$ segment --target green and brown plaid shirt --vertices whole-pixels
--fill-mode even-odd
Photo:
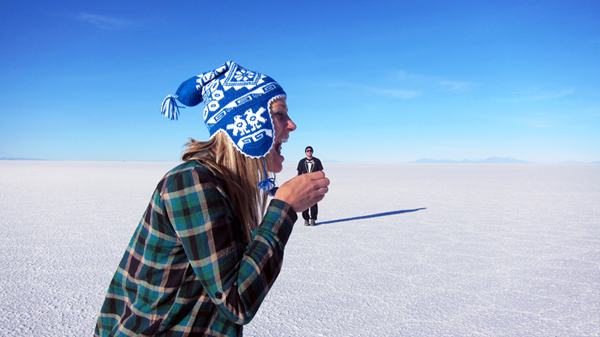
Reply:
[[[95,336],[242,336],[242,326],[252,319],[281,270],[284,248],[297,218],[296,212],[282,200],[272,200],[263,221],[252,236],[252,242],[248,243],[240,220],[236,215],[219,179],[198,162],[190,161],[175,167],[159,182],[146,211],[135,232],[112,280],[95,329]]]

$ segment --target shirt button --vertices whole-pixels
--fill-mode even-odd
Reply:
[[[217,293],[216,291],[215,296],[217,299],[221,299],[222,297],[222,293],[218,292]]]

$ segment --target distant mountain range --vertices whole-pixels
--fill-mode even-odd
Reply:
[[[533,162],[522,160],[520,160],[508,157],[504,158],[498,157],[491,157],[486,159],[480,160],[472,160],[464,159],[460,161],[454,160],[445,159],[441,160],[431,159],[419,159],[410,163],[463,163],[461,164],[467,163],[471,164],[471,163],[475,164],[479,163],[490,164],[533,164]]]

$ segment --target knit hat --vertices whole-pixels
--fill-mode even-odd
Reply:
[[[270,103],[275,99],[287,96],[280,85],[267,75],[246,69],[231,60],[215,70],[190,78],[180,85],[175,95],[167,95],[162,104],[161,113],[173,120],[178,119],[179,108],[184,108],[177,105],[175,99],[185,106],[192,107],[204,101],[203,119],[209,131],[211,139],[218,131],[225,132],[241,152],[249,157],[256,158],[264,157],[271,149],[274,143],[274,128],[270,113]]]

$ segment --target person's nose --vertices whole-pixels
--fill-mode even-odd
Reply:
[[[287,124],[286,126],[287,130],[291,132],[292,131],[294,131],[297,127],[295,123],[290,119],[289,119]]]

